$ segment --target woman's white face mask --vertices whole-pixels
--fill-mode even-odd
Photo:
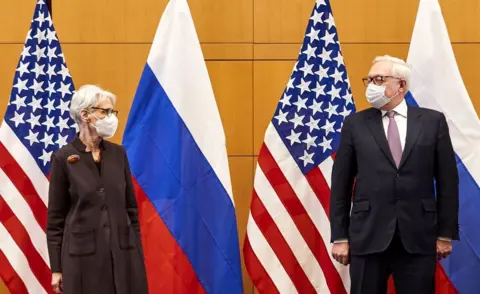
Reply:
[[[97,134],[101,137],[107,139],[113,137],[117,129],[118,125],[118,118],[114,115],[112,114],[108,116],[106,116],[102,119],[99,119],[95,114],[91,113],[95,118],[97,118],[95,125],[94,125],[90,123],[91,126],[96,129]]]

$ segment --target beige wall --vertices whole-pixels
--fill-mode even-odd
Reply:
[[[189,0],[193,16],[204,52],[226,133],[241,242],[243,242],[251,194],[255,160],[264,132],[287,81],[302,41],[307,22],[315,0]],[[120,130],[113,140],[120,143],[128,113],[155,31],[167,0],[67,0],[53,0],[53,18],[75,86],[90,83],[99,84],[119,95]],[[347,69],[358,109],[366,108],[361,78],[365,75],[374,56],[386,53],[406,58],[419,0],[388,1],[380,0],[331,0]],[[440,0],[461,73],[477,110],[480,110],[480,73],[476,69],[480,67],[480,2],[476,0],[462,0],[462,5],[458,5],[458,0]],[[0,120],[3,116],[11,88],[15,69],[32,16],[35,0],[0,0],[3,13],[0,22]],[[244,270],[245,294],[254,293],[252,284]],[[0,293],[7,293],[5,288],[0,281]]]

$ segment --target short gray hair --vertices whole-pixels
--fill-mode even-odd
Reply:
[[[77,90],[74,94],[71,101],[70,110],[70,114],[73,120],[80,126],[81,120],[81,114],[82,110],[97,106],[101,98],[108,98],[114,106],[116,103],[116,96],[112,93],[105,90],[95,85],[84,85]]]
[[[387,61],[392,62],[393,65],[392,70],[392,75],[393,75],[402,79],[406,81],[406,91],[408,91],[410,87],[411,73],[411,69],[409,65],[403,60],[399,58],[394,57],[387,55],[383,55],[385,56],[378,56],[373,60],[373,64],[374,64],[381,61]]]

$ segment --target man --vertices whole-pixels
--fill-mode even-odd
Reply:
[[[333,166],[330,211],[331,218],[332,254],[337,261],[345,265],[350,264],[351,294],[386,294],[388,277],[392,273],[397,294],[434,294],[436,260],[447,257],[452,251],[452,240],[458,240],[458,176],[454,153],[445,116],[441,113],[433,110],[408,106],[404,98],[409,86],[411,71],[404,61],[390,56],[376,57],[367,78],[362,79],[367,87],[366,96],[372,107],[347,117],[343,126],[341,140]]]

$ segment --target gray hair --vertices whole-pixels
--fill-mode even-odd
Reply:
[[[107,91],[95,85],[84,85],[77,90],[74,94],[71,101],[70,110],[70,115],[75,122],[79,125],[81,124],[81,114],[82,110],[97,106],[101,98],[108,98],[114,106],[116,103],[116,96],[110,92]]]
[[[387,55],[383,55],[385,56],[378,56],[373,60],[373,64],[374,64],[381,61],[388,61],[392,63],[393,64],[392,69],[392,75],[393,75],[406,81],[406,91],[408,91],[410,87],[411,73],[411,69],[409,65],[403,60],[399,58],[394,57]]]

